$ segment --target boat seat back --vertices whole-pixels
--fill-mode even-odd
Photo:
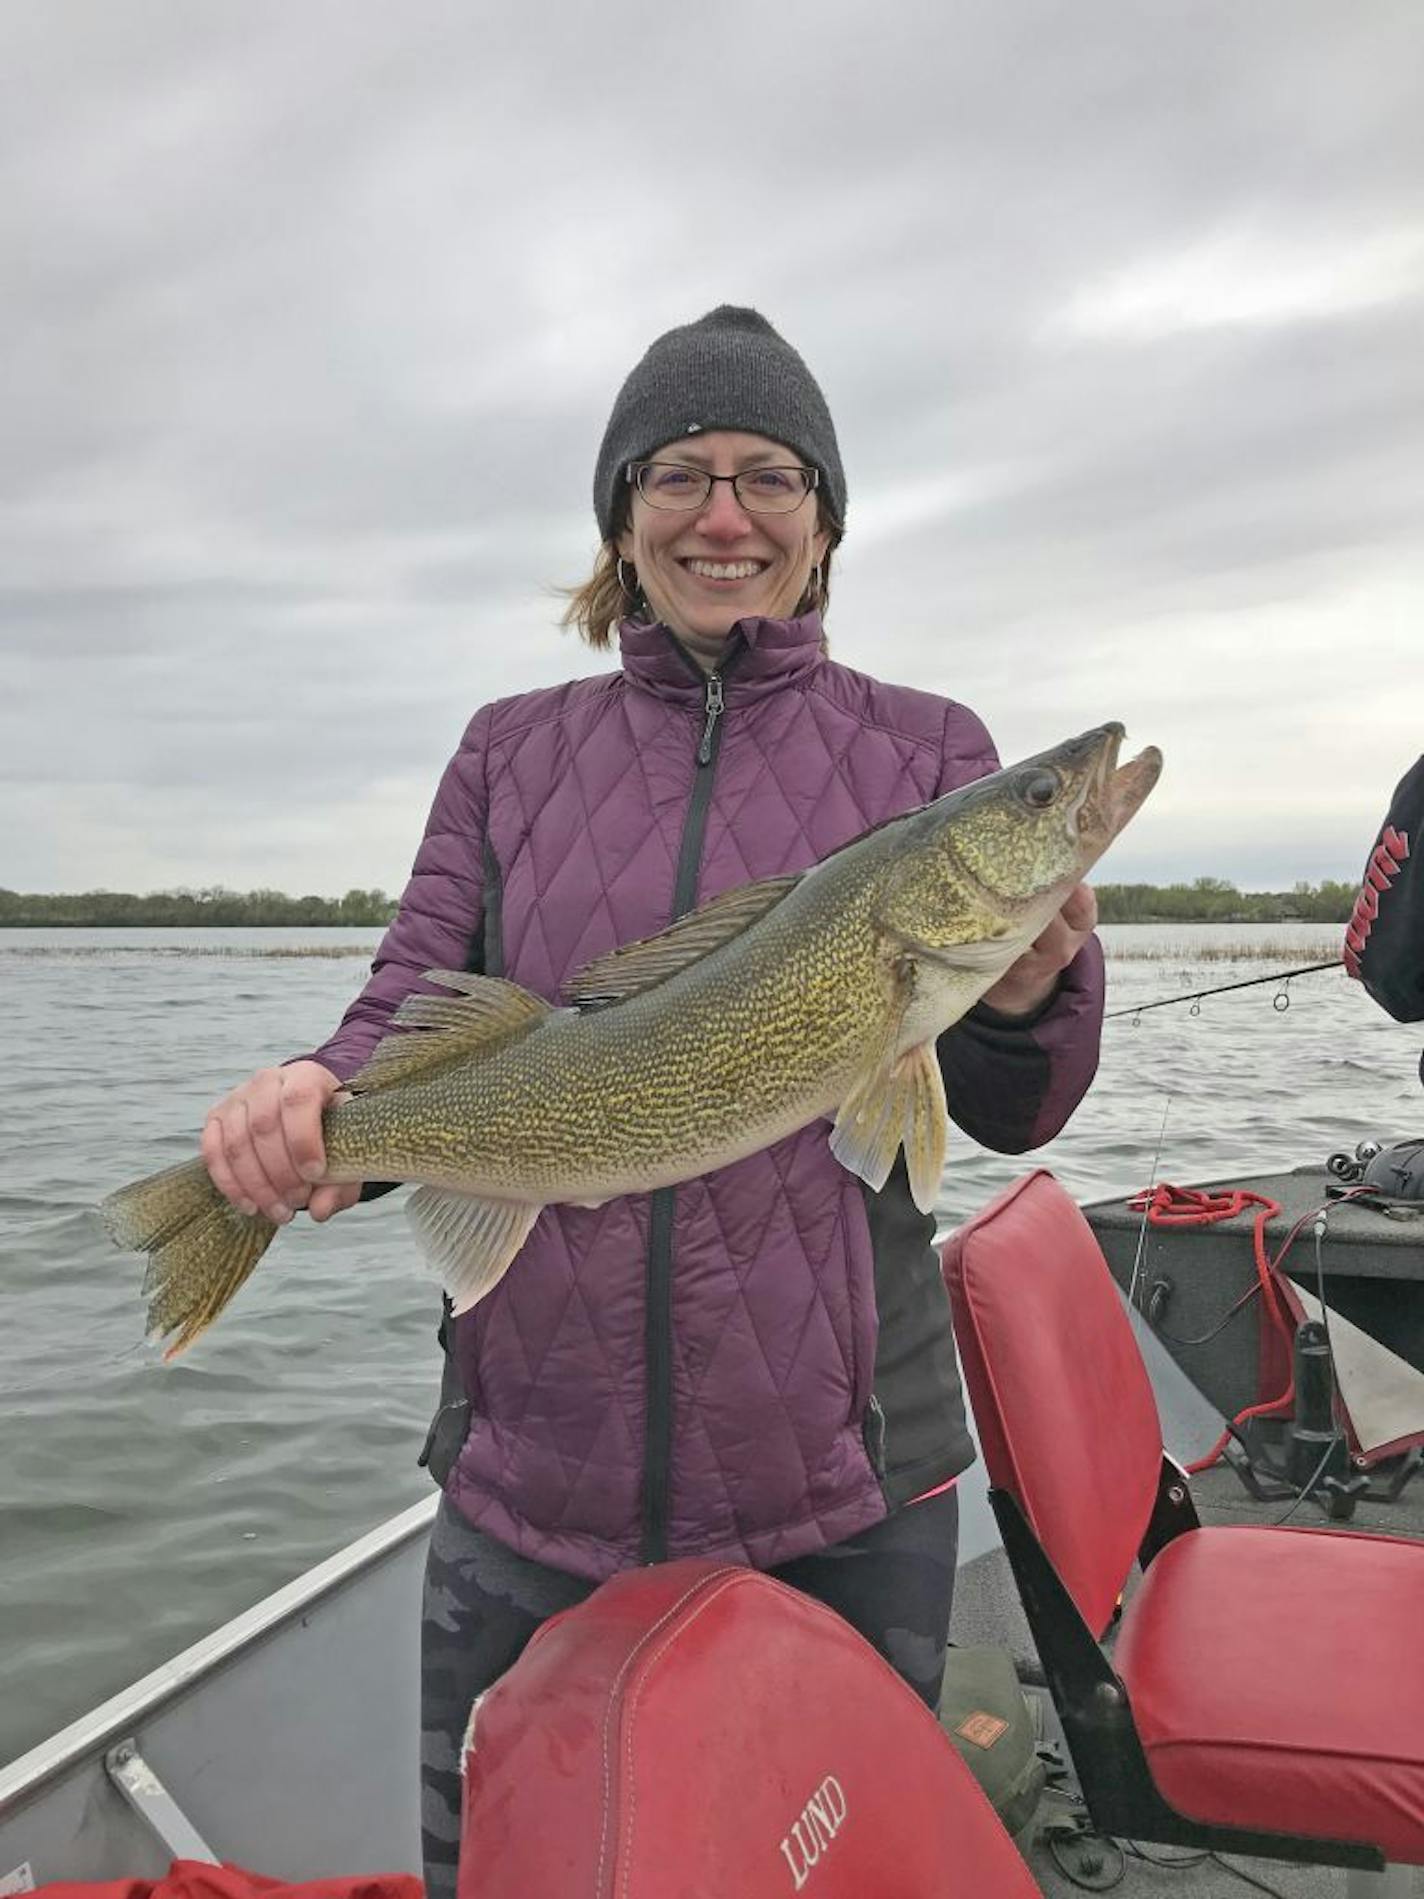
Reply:
[[[1112,1615],[1152,1514],[1162,1462],[1162,1432],[1151,1386],[1125,1310],[1095,1237],[1075,1203],[1048,1170],[1039,1169],[1018,1180],[948,1238],[941,1255],[968,1393],[991,1485],[1012,1495],[1092,1631],[1101,1636]]]
[[[464,1755],[464,1806],[459,1889],[461,1899],[530,1899],[530,1895],[580,1895],[598,1899],[785,1899],[807,1888],[807,1899],[953,1899],[956,1894],[1032,1899],[1038,1889],[964,1762],[925,1705],[846,1623],[823,1605],[754,1570],[686,1559],[617,1575],[578,1606],[542,1624],[518,1662],[475,1703]]]

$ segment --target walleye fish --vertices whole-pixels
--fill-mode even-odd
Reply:
[[[932,1210],[944,1160],[948,1112],[934,1042],[1031,946],[1077,882],[1148,797],[1162,765],[1155,747],[1118,767],[1123,728],[1112,722],[865,832],[805,872],[734,888],[655,936],[608,953],[572,978],[559,1008],[506,980],[432,971],[426,980],[456,993],[407,997],[389,1034],[323,1119],[328,1179],[421,1182],[408,1207],[420,1242],[459,1313],[498,1283],[547,1203],[596,1204],[673,1184],[734,1162],[823,1117],[834,1117],[829,1145],[844,1166],[879,1189],[903,1145],[915,1204]],[[176,1334],[164,1357],[181,1352],[210,1325],[245,1281],[278,1228],[229,1206],[197,1159],[119,1189],[99,1209],[117,1245],[152,1255],[144,1283],[150,1338]]]

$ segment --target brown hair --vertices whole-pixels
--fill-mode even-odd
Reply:
[[[557,589],[569,601],[560,619],[560,626],[576,630],[585,643],[597,649],[608,649],[618,623],[636,610],[639,596],[631,596],[620,579],[617,537],[626,525],[626,503],[611,537],[600,546],[591,575],[581,586]],[[796,611],[803,613],[817,608],[823,615],[829,606],[832,555],[844,532],[823,507],[818,505],[818,529],[829,536],[826,552],[821,561],[819,584],[809,586]]]

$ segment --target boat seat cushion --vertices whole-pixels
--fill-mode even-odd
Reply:
[[[1155,1556],[1125,1614],[1113,1657],[1128,1693],[1154,1779],[1171,1805],[1196,1820],[1375,1843],[1390,1861],[1424,1864],[1424,1547],[1407,1539],[1328,1529],[1224,1526],[1187,1531]]]
[[[1052,1174],[1039,1168],[1016,1181],[949,1237],[941,1254],[966,1384],[990,1483],[1014,1497],[1094,1634],[1102,1635],[1115,1610],[1153,1510],[1162,1459],[1162,1433],[1149,1378],[1098,1241],[1079,1209]]]
[[[460,1865],[460,1899],[528,1899],[531,1894],[582,1894],[597,1899],[784,1899],[808,1886],[815,1899],[948,1899],[958,1894],[1033,1899],[1038,1889],[970,1772],[926,1706],[844,1621],[822,1605],[758,1572],[697,1559],[616,1575],[583,1603],[543,1624],[519,1660],[474,1706],[464,1757],[464,1817]]]

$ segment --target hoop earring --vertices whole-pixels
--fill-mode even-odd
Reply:
[[[636,570],[620,556],[616,559],[616,575],[623,594],[630,602],[636,602],[639,597],[639,585]],[[632,577],[631,585],[625,573],[625,566]]]

